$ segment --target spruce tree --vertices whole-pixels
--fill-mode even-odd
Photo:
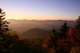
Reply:
[[[76,22],[76,27],[80,29],[80,16],[79,16]]]
[[[4,11],[3,13],[3,11],[0,7],[0,53],[15,53],[13,52],[15,47],[13,47],[17,44],[15,43],[19,41],[18,35],[17,37],[17,34],[13,33],[15,34],[11,34],[10,32],[8,33],[6,32],[10,31],[8,27],[8,24],[11,23],[6,21],[8,20],[5,20],[5,15],[6,15]]]
[[[67,32],[69,28],[69,27],[66,22],[61,26],[60,31],[60,35],[59,33],[60,38],[66,38]]]
[[[74,33],[74,36],[76,43],[77,46],[80,45],[80,15],[76,21],[76,26],[73,33]]]
[[[0,36],[2,36],[4,32],[8,31],[9,30],[8,27],[9,22],[6,21],[4,16],[6,15],[4,11],[3,13],[3,11],[0,7]]]
[[[9,49],[10,44],[11,45],[13,41],[12,42],[13,37],[9,36],[10,35],[5,32],[9,31],[8,26],[9,22],[6,21],[4,16],[6,15],[4,11],[3,13],[3,11],[0,7],[0,53],[5,53],[9,51],[12,51],[10,50]]]
[[[53,28],[51,36],[51,40],[50,41],[53,47],[53,44],[55,49],[57,46],[57,32],[55,28]]]

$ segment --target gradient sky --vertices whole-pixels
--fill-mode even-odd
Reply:
[[[40,20],[55,20],[59,19],[66,20],[73,20],[77,19],[80,14],[80,0],[0,0],[0,8],[2,8],[6,13],[6,19],[24,19],[33,20],[31,19]]]

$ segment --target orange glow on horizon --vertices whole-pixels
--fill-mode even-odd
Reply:
[[[56,20],[56,18],[53,18],[53,16],[39,15],[35,15],[29,14],[7,14],[6,17],[6,19],[14,19],[17,20],[19,19],[23,20],[21,19],[33,20]]]
[[[12,13],[8,12],[10,13],[6,13],[6,19],[10,19],[21,20],[25,19],[28,20],[72,20],[72,18],[75,18],[70,16],[66,17],[68,16],[63,16],[51,15],[46,15],[38,14],[28,13],[30,14],[26,13],[21,13],[23,14],[19,13]],[[60,19],[63,18],[65,19]],[[69,19],[69,17],[70,17],[70,18]]]

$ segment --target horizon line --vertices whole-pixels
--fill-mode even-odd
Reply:
[[[31,19],[5,19],[8,20],[24,20],[35,21],[53,21],[53,19],[47,19],[43,20]],[[74,20],[69,20],[65,19],[67,20],[63,19],[55,19],[55,21],[76,21]]]

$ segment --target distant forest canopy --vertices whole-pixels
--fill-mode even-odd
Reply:
[[[48,31],[42,29],[38,29],[38,28],[31,29],[27,31],[29,33],[31,32],[31,33],[34,32],[33,34],[37,34],[35,37],[38,35],[37,33],[39,33],[40,35],[38,36],[38,38],[22,39],[22,40],[19,37],[19,35],[15,32],[10,29],[10,30],[8,26],[11,22],[9,22],[5,20],[5,17],[4,16],[5,16],[5,12],[3,12],[3,10],[0,8],[0,53],[80,53],[80,15],[77,20],[75,21],[75,24],[74,27],[72,27],[67,24],[67,22],[64,22],[65,23],[61,22],[62,24],[60,24],[60,27],[56,30],[54,26],[53,29],[51,30],[51,32],[48,33]],[[48,34],[45,34],[46,36],[42,38],[39,37],[41,35],[42,36],[43,34],[40,33],[41,31],[44,31],[44,33],[47,32]],[[43,24],[44,26],[47,26],[50,27],[50,26],[47,25],[47,23],[49,24],[52,25],[53,23],[50,22],[50,23],[47,22],[46,25]],[[23,37],[24,35],[21,34]],[[16,24],[20,26],[19,24]],[[22,25],[24,27],[24,25]],[[26,34],[25,36],[27,36]],[[21,29],[21,28],[18,28]],[[26,32],[23,32],[26,33]],[[30,22],[29,22],[31,24]],[[40,31],[38,32],[38,31]],[[18,21],[17,21],[18,22]],[[23,22],[22,23],[23,23]],[[25,23],[25,22],[24,22]],[[43,22],[42,22],[43,23]],[[35,24],[35,23],[34,23]],[[51,23],[51,24],[50,23]],[[37,24],[36,24],[37,25]],[[32,26],[32,25],[31,26]],[[57,26],[58,27],[58,26]],[[26,29],[26,28],[25,28]],[[47,28],[46,29],[47,29]],[[35,30],[36,29],[36,30]],[[11,32],[12,31],[12,32]],[[29,34],[28,34],[29,35]]]

